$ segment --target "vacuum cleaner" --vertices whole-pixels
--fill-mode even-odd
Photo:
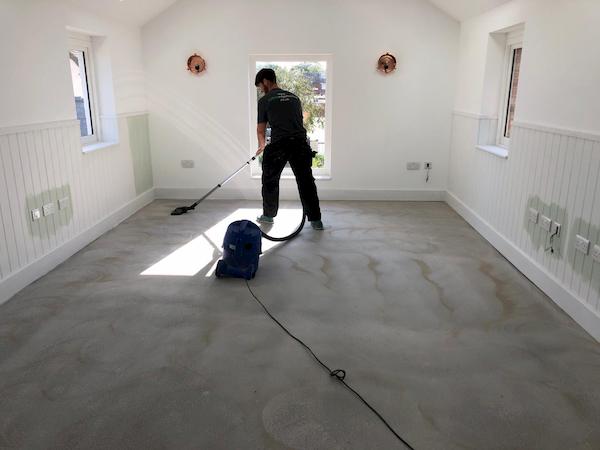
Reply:
[[[251,221],[245,220],[232,222],[228,227],[223,242],[223,258],[218,261],[215,273],[217,278],[227,277],[242,278],[249,280],[254,277],[258,268],[259,257],[261,253],[261,231],[259,227]]]
[[[254,278],[258,267],[259,256],[261,252],[261,237],[274,242],[281,242],[290,240],[297,236],[305,225],[306,214],[303,210],[301,222],[296,229],[290,235],[283,237],[272,237],[262,230],[254,223],[248,220],[237,221],[230,224],[227,229],[223,244],[223,259],[218,262],[215,274],[218,278],[227,277],[243,278],[247,280]],[[195,209],[199,204],[232,179],[254,160],[257,156],[254,156],[234,172],[214,187],[201,198],[189,206],[176,207],[170,215],[182,215]]]

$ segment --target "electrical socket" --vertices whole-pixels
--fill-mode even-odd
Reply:
[[[593,246],[592,253],[592,257],[596,262],[600,263],[600,245],[597,244]]]
[[[63,198],[58,200],[58,209],[61,210],[67,209],[69,206],[69,198],[67,197]]]
[[[425,162],[424,164],[424,168],[427,169],[432,169],[432,163],[430,162]]]
[[[195,167],[194,160],[181,160],[181,164],[182,168],[193,168]]]
[[[420,170],[420,163],[418,162],[408,162],[406,166],[407,170]]]
[[[552,221],[549,217],[542,215],[539,223],[539,227],[544,230],[544,231],[549,232],[551,231]]]
[[[587,239],[579,235],[576,235],[575,244],[575,249],[585,255],[589,254],[590,241]]]
[[[537,224],[538,223],[539,213],[538,211],[532,208],[530,208],[529,211],[529,221],[535,224]]]
[[[31,215],[32,221],[36,221],[41,219],[41,214],[40,210],[36,208],[31,210]]]
[[[561,228],[562,228],[561,224],[556,222],[552,222],[551,229],[550,231],[552,235],[555,235],[555,237],[559,237],[561,232]]]
[[[55,210],[55,206],[54,203],[49,203],[44,205],[43,205],[42,209],[44,217],[54,214]]]

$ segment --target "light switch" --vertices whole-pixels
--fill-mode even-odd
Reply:
[[[529,211],[529,221],[535,224],[539,223],[538,222],[539,212],[536,210],[532,208],[530,208]]]
[[[69,198],[67,197],[63,198],[58,200],[58,206],[59,210],[63,210],[68,208],[69,206]]]
[[[541,218],[539,225],[540,228],[547,232],[550,232],[552,223],[552,221],[549,217],[542,215]]]
[[[600,245],[597,244],[596,246],[595,244],[592,250],[592,257],[596,262],[600,263]]]
[[[589,254],[590,241],[587,239],[579,235],[576,235],[575,244],[575,249],[585,255]]]
[[[48,216],[55,213],[55,207],[54,203],[49,203],[44,205],[43,204],[42,211],[43,209],[43,214],[44,216]]]
[[[40,210],[36,208],[36,209],[31,210],[31,215],[32,221],[36,221],[40,219],[41,219],[41,214]]]

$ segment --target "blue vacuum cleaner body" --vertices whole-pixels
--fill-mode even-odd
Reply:
[[[223,258],[218,261],[215,274],[218,278],[227,277],[243,278],[247,280],[253,279],[258,268],[259,256],[261,253],[262,236],[260,228],[253,222],[246,220],[239,220],[231,223],[228,227],[224,238],[223,247]]]

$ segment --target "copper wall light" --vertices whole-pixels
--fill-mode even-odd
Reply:
[[[206,70],[206,63],[204,59],[200,56],[195,53],[187,59],[187,69],[192,73],[197,75],[201,73]]]
[[[395,57],[389,53],[385,53],[384,55],[380,56],[379,61],[378,59],[377,69],[382,72],[387,74],[393,72],[396,68],[397,62]]]

